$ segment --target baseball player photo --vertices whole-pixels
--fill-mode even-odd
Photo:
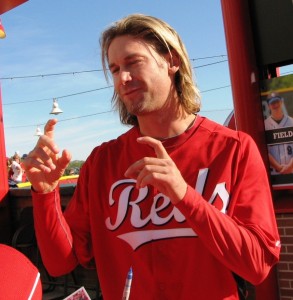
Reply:
[[[266,93],[263,98],[264,115],[265,119],[264,122],[266,134],[266,139],[268,147],[268,154],[270,166],[270,172],[273,177],[272,178],[278,181],[279,185],[287,184],[289,180],[293,179],[293,117],[293,112],[291,108],[292,88],[288,88],[284,89],[280,89]],[[280,178],[275,178],[275,175],[287,175],[285,176],[277,176]],[[293,181],[291,181],[291,185],[293,185]]]

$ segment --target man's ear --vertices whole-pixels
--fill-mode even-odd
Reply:
[[[181,63],[178,53],[176,51],[172,50],[168,57],[169,67],[169,73],[175,74],[179,69]]]

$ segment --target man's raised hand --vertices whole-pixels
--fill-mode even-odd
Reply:
[[[147,185],[152,185],[162,193],[169,197],[172,203],[175,204],[182,200],[186,192],[187,188],[187,184],[183,178],[180,172],[174,162],[170,157],[164,147],[160,141],[150,137],[141,137],[136,140],[140,143],[148,145],[154,149],[156,157],[145,157],[137,161],[130,166],[125,173],[125,176],[136,180],[138,182],[136,184],[137,188],[145,187]]]
[[[59,179],[63,174],[65,170],[71,159],[71,154],[66,150],[63,151],[61,156],[59,158],[59,150],[57,146],[54,141],[54,128],[57,122],[57,119],[50,119],[46,124],[44,130],[44,135],[40,136],[37,143],[35,147],[28,155],[24,161],[23,165],[27,176],[32,185],[33,189],[37,192],[47,193],[53,191],[56,187],[58,183]]]

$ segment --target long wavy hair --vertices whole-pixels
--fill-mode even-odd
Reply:
[[[110,45],[114,38],[125,35],[130,35],[136,38],[146,41],[149,45],[153,46],[158,53],[162,55],[168,53],[172,56],[172,52],[175,51],[180,59],[180,66],[175,76],[175,85],[179,98],[180,104],[187,113],[197,113],[200,109],[200,93],[194,82],[192,70],[189,58],[184,44],[176,31],[167,23],[155,17],[143,15],[144,14],[132,14],[114,23],[103,32],[100,39],[102,62],[104,73],[107,80],[109,83],[108,62],[108,50]],[[115,90],[112,99],[112,104],[119,112],[121,123],[131,125],[138,125],[137,117],[129,113]]]

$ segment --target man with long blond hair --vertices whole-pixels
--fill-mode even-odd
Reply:
[[[61,212],[58,181],[72,157],[66,149],[58,156],[59,150],[54,141],[54,131],[57,120],[49,120],[41,137],[24,162],[27,175],[32,184],[35,223],[38,242],[45,265],[51,275],[56,276],[67,273],[80,264],[86,267],[96,267],[104,300],[122,299],[127,272],[131,269],[133,273],[132,284],[126,287],[131,299],[205,300],[236,299],[240,297],[236,277],[258,284],[264,280],[272,267],[279,260],[280,244],[266,171],[255,143],[247,134],[231,130],[199,115],[200,105],[200,96],[193,79],[191,66],[184,44],[174,29],[165,22],[157,18],[135,13],[117,21],[104,31],[101,37],[102,60],[106,76],[112,78],[114,86],[113,104],[119,112],[121,123],[131,125],[129,131],[115,139],[96,147],[83,165],[74,195],[65,212]]]

